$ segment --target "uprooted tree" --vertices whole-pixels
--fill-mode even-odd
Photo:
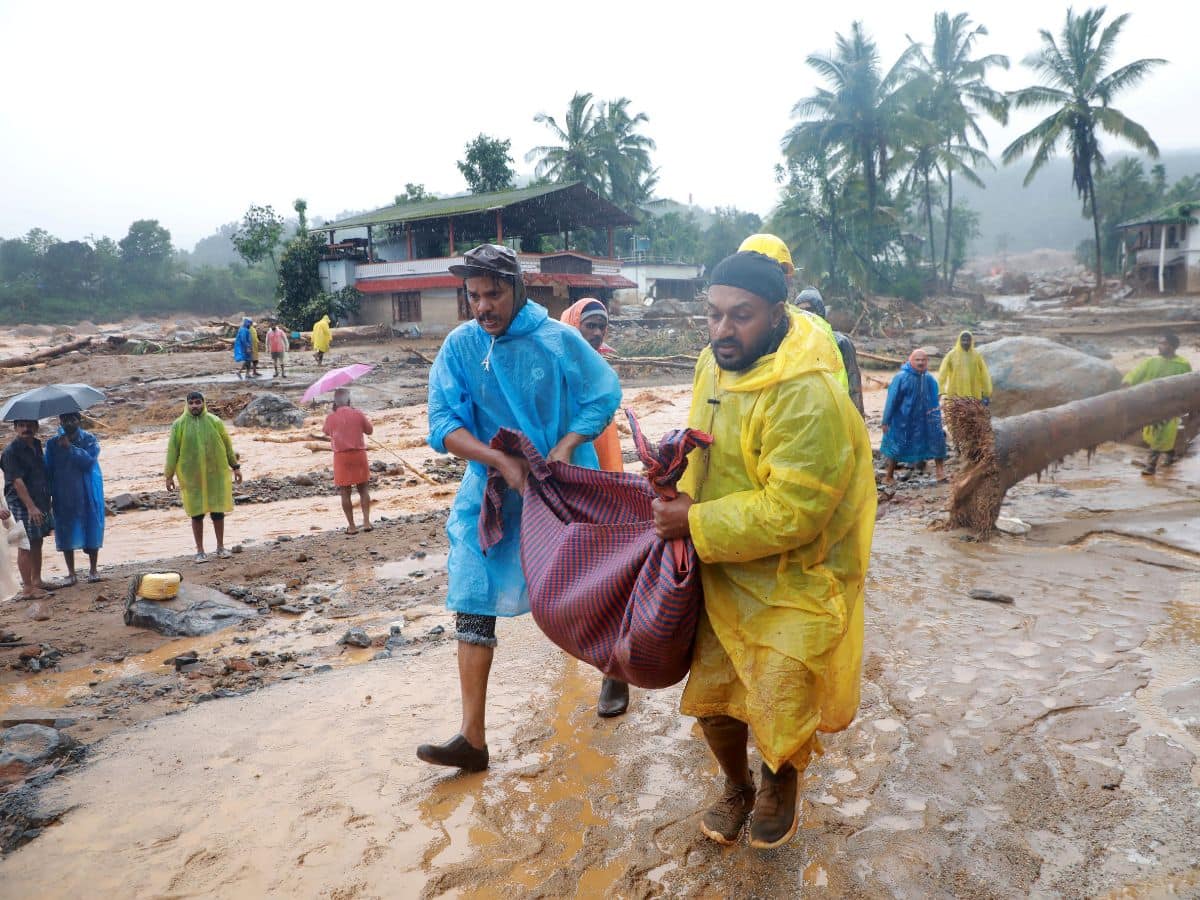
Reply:
[[[1183,415],[1200,416],[1200,372],[1153,380],[1142,385],[992,422],[981,402],[958,397],[948,401],[947,416],[965,465],[954,483],[950,504],[950,526],[970,529],[982,535],[989,533],[995,525],[1006,491],[1018,482],[1042,471],[1072,453],[1093,448],[1106,441],[1121,439],[1142,427]]]

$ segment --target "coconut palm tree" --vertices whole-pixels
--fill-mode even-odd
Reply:
[[[618,206],[631,207],[645,200],[657,179],[649,154],[656,146],[652,139],[637,132],[637,127],[649,120],[645,113],[629,114],[630,98],[622,97],[602,104],[596,122],[596,138],[605,169],[605,195]]]
[[[922,165],[922,179],[935,169],[946,186],[942,273],[948,277],[954,197],[954,175],[956,171],[978,187],[984,187],[974,168],[992,163],[985,153],[988,143],[977,121],[983,113],[1004,125],[1007,121],[1007,102],[1004,95],[987,85],[988,70],[1009,67],[1008,57],[996,54],[972,58],[977,39],[989,33],[983,25],[974,26],[966,12],[951,17],[946,11],[934,15],[933,40],[927,53],[924,46],[913,41],[913,77],[923,101],[917,119],[930,124],[939,137],[936,149],[930,146],[918,160]]]
[[[526,154],[526,161],[536,161],[535,174],[540,177],[560,182],[580,181],[599,194],[603,190],[605,183],[604,161],[599,133],[599,115],[594,107],[592,94],[576,92],[570,101],[562,127],[554,117],[544,113],[538,113],[533,120],[550,128],[558,144],[536,146]]]
[[[882,72],[877,44],[866,33],[861,22],[854,21],[848,38],[838,33],[833,54],[811,54],[805,63],[823,77],[829,86],[799,101],[793,109],[793,116],[804,118],[788,131],[783,142],[784,153],[793,161],[821,154],[836,168],[854,169],[864,185],[867,216],[867,256],[876,253],[876,223],[881,191],[892,175],[891,155],[902,142],[902,134],[911,117],[897,89],[910,77],[909,61],[914,51],[911,46],[887,72]]]
[[[1119,34],[1130,16],[1122,14],[1101,30],[1106,8],[1102,6],[1077,15],[1070,9],[1058,41],[1048,30],[1039,31],[1043,46],[1023,62],[1043,77],[1043,82],[1011,93],[1010,98],[1016,109],[1054,108],[1051,114],[1011,143],[1003,152],[1003,162],[1008,165],[1033,150],[1033,160],[1024,181],[1025,186],[1057,151],[1059,143],[1065,139],[1073,162],[1072,181],[1082,201],[1090,207],[1096,247],[1095,270],[1096,289],[1101,291],[1103,266],[1095,187],[1096,172],[1105,162],[1097,137],[1097,128],[1123,140],[1156,159],[1159,151],[1146,129],[1109,105],[1118,93],[1138,83],[1166,60],[1146,57],[1107,72]]]

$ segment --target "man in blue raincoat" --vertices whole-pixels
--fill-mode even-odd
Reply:
[[[75,551],[81,549],[86,552],[89,562],[88,582],[100,581],[97,569],[97,557],[104,537],[105,511],[102,474],[99,464],[100,444],[94,435],[80,428],[80,415],[76,413],[60,414],[60,431],[45,445],[45,462],[55,516],[55,540],[57,549],[62,552],[68,573],[67,586],[77,583],[75,567]]]
[[[429,383],[429,443],[437,452],[449,452],[469,462],[446,525],[449,542],[447,607],[455,612],[462,711],[462,730],[445,744],[421,744],[416,755],[425,762],[475,771],[486,769],[489,759],[485,736],[486,689],[496,642],[496,617],[520,616],[530,609],[519,553],[521,496],[528,470],[527,462],[492,449],[488,444],[501,426],[523,432],[548,460],[599,468],[592,441],[608,425],[621,400],[617,375],[576,330],[550,318],[545,308],[526,297],[517,256],[507,247],[485,244],[466,253],[463,264],[449,267],[453,274],[463,279],[473,319],[457,327],[446,339],[431,369]],[[503,504],[504,539],[484,556],[479,546],[478,523],[489,466],[498,470],[510,487]]]
[[[916,465],[931,459],[935,461],[937,481],[945,481],[944,464],[947,452],[939,405],[937,380],[928,371],[928,356],[922,349],[913,350],[908,360],[891,382],[882,418],[883,438],[879,452],[886,458],[885,484],[892,484],[897,463]]]
[[[240,363],[238,371],[239,378],[244,379],[247,375],[251,374],[253,362],[253,339],[251,333],[251,327],[252,321],[250,317],[245,317],[235,337],[233,349],[234,361]]]

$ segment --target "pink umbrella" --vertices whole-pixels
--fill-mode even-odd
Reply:
[[[373,370],[374,366],[365,364],[352,364],[344,367],[332,369],[325,373],[306,390],[302,398],[302,403],[308,403],[321,394],[331,392],[352,382]]]

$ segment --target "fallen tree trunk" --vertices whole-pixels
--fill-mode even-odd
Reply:
[[[950,504],[950,524],[987,535],[995,524],[1005,494],[1010,487],[1075,452],[1092,449],[1106,441],[1117,440],[1137,429],[1187,413],[1200,417],[1200,372],[1155,380],[1138,386],[992,422],[981,402],[957,397],[947,401],[947,415],[966,466],[954,482]]]
[[[56,347],[48,348],[22,356],[0,359],[0,368],[13,368],[32,365],[61,356],[73,351],[84,349],[90,346],[94,339],[93,337],[86,337]]]

